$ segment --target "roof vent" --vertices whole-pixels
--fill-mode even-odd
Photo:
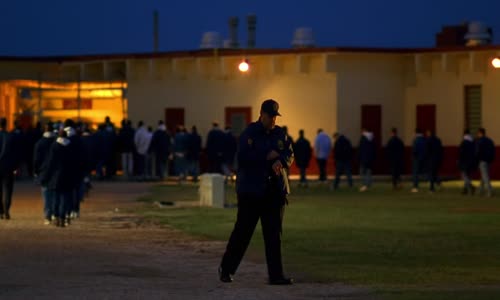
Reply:
[[[313,47],[315,46],[315,42],[313,33],[312,28],[306,27],[301,27],[296,29],[294,35],[292,43],[293,48],[304,48]]]
[[[210,32],[205,32],[203,35],[201,43],[200,48],[205,49],[210,49],[221,48],[223,44],[222,43],[222,37],[220,33],[218,32],[212,31]]]
[[[468,25],[468,31],[465,37],[467,47],[468,46],[475,46],[486,45],[491,44],[493,37],[492,29],[488,27],[484,23],[480,22],[470,22]]]

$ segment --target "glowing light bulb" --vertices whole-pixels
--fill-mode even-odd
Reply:
[[[249,71],[250,67],[247,61],[248,60],[245,60],[240,63],[238,67],[239,71],[244,73]]]

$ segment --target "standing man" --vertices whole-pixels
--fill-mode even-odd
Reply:
[[[269,279],[269,284],[276,285],[287,285],[292,284],[293,280],[284,276],[281,255],[281,236],[284,207],[289,189],[287,171],[293,161],[293,151],[282,129],[275,125],[276,117],[280,115],[278,111],[279,107],[276,101],[270,99],[262,102],[259,120],[249,125],[241,135],[239,139],[237,192],[238,200],[238,209],[237,220],[229,241],[219,269],[220,280],[224,282],[231,282],[249,244],[257,223],[260,218],[262,227],[265,245]]]
[[[344,174],[347,176],[348,185],[351,189],[353,187],[352,172],[352,168],[351,163],[353,155],[353,149],[351,141],[344,135],[339,133],[335,133],[334,138],[335,142],[334,147],[335,173],[335,177],[333,185],[333,189],[337,190],[339,185],[341,176]]]
[[[413,183],[413,187],[411,191],[413,193],[418,193],[419,183],[419,178],[422,173],[424,169],[425,156],[426,146],[426,140],[421,130],[417,128],[412,148],[412,163]]]
[[[151,138],[149,134],[146,126],[145,126],[143,121],[139,121],[137,129],[134,136],[134,143],[137,154],[137,173],[139,180],[145,180],[146,176],[146,166],[147,160],[146,160],[151,140]]]
[[[129,120],[122,120],[122,127],[119,133],[118,139],[120,147],[119,148],[121,154],[122,168],[123,173],[126,178],[130,180],[133,176],[133,168],[134,160],[133,162],[134,146],[134,136],[135,132],[132,126],[132,122]]]
[[[319,179],[320,182],[326,182],[327,178],[327,170],[326,172],[327,161],[331,151],[332,144],[329,136],[322,129],[318,129],[318,133],[315,142],[315,154],[320,174]]]
[[[491,197],[493,192],[492,186],[490,180],[490,169],[491,165],[495,158],[495,148],[494,143],[491,139],[486,136],[486,131],[483,127],[478,130],[477,136],[478,138],[476,146],[476,158],[479,163],[479,167],[481,175],[481,182],[480,193],[483,194],[486,187],[487,197]]]
[[[151,141],[150,150],[154,156],[155,168],[156,176],[161,180],[168,178],[167,173],[168,175],[168,159],[170,155],[171,146],[171,139],[168,133],[164,123],[161,119],[158,123],[158,128],[154,133]]]
[[[309,166],[312,154],[312,149],[310,143],[304,136],[304,130],[299,130],[299,139],[294,143],[293,147],[295,158],[295,162],[300,171],[300,181],[299,186],[307,187],[307,182],[306,171]]]
[[[462,176],[464,183],[464,188],[462,194],[465,195],[470,194],[474,194],[475,188],[472,184],[472,172],[474,172],[477,166],[475,155],[475,150],[474,139],[470,133],[469,129],[465,129],[463,139],[459,147],[459,153],[458,166]]]
[[[48,169],[48,162],[49,158],[50,150],[56,138],[53,132],[53,127],[51,123],[47,123],[45,127],[45,131],[42,138],[35,144],[34,154],[33,161],[34,170],[34,174],[37,179],[38,183],[41,185],[42,195],[44,202],[44,209],[45,219],[44,224],[49,225],[55,217],[54,205],[55,197],[54,191],[48,188],[48,182],[41,182],[40,179],[46,177],[45,173]]]
[[[362,187],[360,189],[361,192],[365,192],[371,187],[372,183],[372,170],[376,155],[376,148],[374,140],[373,134],[365,129],[362,129],[362,134],[359,145],[359,153],[360,173],[363,183]]]
[[[396,128],[391,129],[391,137],[388,142],[386,146],[386,156],[389,162],[393,188],[395,190],[401,188],[401,175],[403,171],[404,159],[404,145],[403,141],[399,138],[398,133]]]
[[[218,173],[222,174],[222,166],[224,158],[224,151],[225,147],[224,143],[226,142],[226,137],[223,131],[219,127],[218,122],[213,122],[213,126],[209,133],[208,133],[206,145],[206,150],[208,158],[209,168],[209,173]]]
[[[192,126],[191,132],[189,135],[189,143],[187,155],[187,158],[189,162],[189,173],[191,174],[193,182],[198,182],[198,178],[200,171],[200,164],[199,164],[202,148],[202,138],[198,133],[197,126]]]
[[[443,152],[442,142],[436,135],[433,131],[427,129],[426,133],[427,139],[426,138],[425,159],[425,163],[428,174],[430,185],[430,191],[431,193],[435,192],[435,185],[439,184],[438,179],[438,172],[442,162]]]
[[[12,198],[14,182],[14,172],[19,165],[20,157],[16,146],[18,141],[13,133],[8,133],[7,128],[7,120],[1,117],[0,122],[0,219],[10,219],[10,209]]]

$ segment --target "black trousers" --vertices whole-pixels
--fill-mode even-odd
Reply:
[[[281,252],[281,240],[282,224],[285,200],[283,196],[274,198],[271,194],[265,197],[260,198],[238,195],[238,210],[236,222],[221,263],[221,268],[231,274],[235,274],[249,244],[258,221],[260,218],[265,245],[265,249],[269,278],[272,279],[283,277],[283,272]]]
[[[390,168],[392,180],[393,187],[397,187],[401,182],[401,177],[403,166],[403,162],[397,161],[392,161],[390,164]]]
[[[5,174],[0,176],[0,214],[9,214],[10,209],[12,200],[13,189],[14,183],[14,175],[13,173],[11,174]]]
[[[319,180],[322,181],[326,181],[327,179],[327,175],[326,170],[327,160],[325,159],[317,159],[317,162],[320,174],[319,176]]]

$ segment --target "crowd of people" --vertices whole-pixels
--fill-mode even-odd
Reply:
[[[200,159],[203,152],[202,139],[194,125],[189,132],[184,126],[178,126],[173,133],[167,129],[163,121],[159,121],[156,130],[140,121],[135,129],[130,120],[123,120],[120,128],[116,128],[109,117],[93,131],[85,124],[68,119],[64,122],[47,123],[43,128],[39,123],[35,128],[24,131],[17,122],[13,131],[7,131],[7,119],[0,119],[0,219],[10,219],[10,209],[15,178],[33,178],[41,186],[44,203],[44,223],[64,227],[71,224],[71,220],[80,217],[80,204],[91,189],[91,179],[104,180],[113,179],[121,169],[126,180],[165,180],[170,175],[176,176],[181,183],[190,176],[192,181],[197,182],[200,171]],[[223,131],[215,121],[208,135],[205,150],[209,164],[208,172],[224,174],[228,179],[233,177],[235,169],[236,139],[228,125]]]
[[[332,156],[335,164],[335,177],[331,186],[333,190],[338,189],[342,174],[346,176],[349,187],[353,187],[352,170],[353,162],[356,158],[359,165],[362,185],[360,191],[365,193],[372,185],[372,173],[377,158],[378,148],[373,133],[363,128],[356,152],[351,142],[346,136],[340,133],[334,133],[333,139],[320,128],[314,142],[314,152],[319,172],[319,182],[327,182],[327,162]],[[479,169],[481,177],[480,193],[491,198],[493,191],[490,179],[490,169],[495,157],[495,149],[494,142],[487,136],[485,128],[479,128],[474,138],[469,130],[465,130],[463,139],[458,148],[457,168],[461,173],[464,182],[463,194],[474,194],[477,188],[472,185],[471,175]],[[420,129],[416,129],[413,143],[411,148],[412,168],[412,193],[418,193],[421,179],[426,178],[430,185],[430,191],[434,193],[437,185],[441,184],[438,174],[443,162],[443,144],[433,131],[428,130],[424,133]],[[402,189],[402,176],[405,164],[405,146],[398,134],[397,128],[392,128],[391,137],[383,149],[384,154],[382,159],[390,171],[394,189]],[[293,143],[296,164],[300,171],[300,186],[307,186],[307,170],[313,155],[313,148],[311,144],[304,136],[304,131],[300,129],[298,141],[289,140]]]
[[[217,122],[213,123],[204,147],[196,126],[189,131],[183,126],[178,126],[173,133],[169,131],[163,121],[159,121],[156,130],[140,121],[135,129],[130,120],[123,120],[120,128],[116,128],[108,117],[93,131],[85,124],[67,120],[63,122],[47,123],[43,128],[39,123],[35,128],[25,131],[16,122],[14,130],[7,132],[7,119],[0,119],[0,219],[10,219],[10,208],[15,177],[33,177],[41,187],[44,203],[45,224],[54,224],[58,226],[68,226],[73,218],[79,218],[80,204],[91,188],[91,173],[98,180],[112,179],[121,169],[126,180],[164,180],[170,175],[175,175],[181,183],[189,178],[196,183],[200,172],[201,155],[206,155],[208,173],[219,173],[226,176],[226,180],[233,180],[236,167],[237,139],[228,126],[223,131]],[[355,159],[359,162],[362,192],[369,190],[373,184],[372,175],[374,166],[380,152],[373,133],[363,129],[356,151],[348,137],[340,133],[335,133],[332,138],[320,128],[312,145],[306,138],[304,131],[300,129],[298,139],[294,141],[285,125],[284,130],[294,150],[296,165],[300,171],[299,187],[308,186],[307,171],[314,156],[318,167],[320,182],[327,183],[327,162],[332,157],[335,165],[335,176],[330,188],[334,190],[339,188],[341,177],[346,175],[348,187],[353,187],[352,169]],[[481,176],[480,192],[490,197],[493,193],[489,175],[491,165],[495,158],[495,147],[493,141],[487,137],[485,129],[480,128],[475,137],[466,129],[459,149],[457,166],[464,180],[463,194],[473,194],[476,190],[471,181],[472,174],[479,168]],[[438,173],[443,161],[443,147],[439,138],[431,131],[423,132],[417,128],[412,146],[412,192],[418,193],[422,177],[428,179],[432,193],[440,183]],[[405,160],[405,147],[395,128],[391,132],[391,137],[383,149],[385,163],[390,171],[394,189],[401,189]]]

